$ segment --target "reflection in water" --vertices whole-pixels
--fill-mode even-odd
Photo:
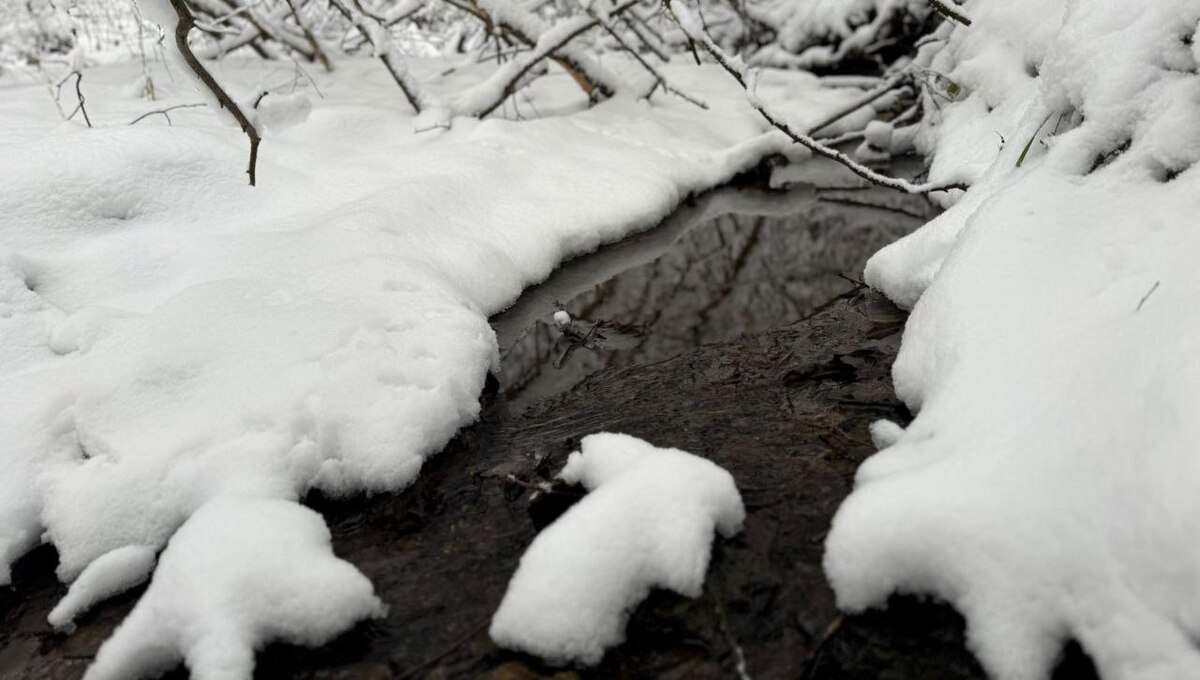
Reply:
[[[850,290],[870,254],[922,224],[934,211],[924,199],[883,190],[818,190],[806,185],[782,193],[722,188],[684,205],[658,226],[565,264],[543,283],[527,290],[513,307],[492,319],[502,350],[500,383],[516,410],[565,390],[602,368],[660,361],[691,347],[757,333],[801,319],[832,298]],[[561,314],[556,325],[554,315],[560,308],[571,314],[569,325]]]

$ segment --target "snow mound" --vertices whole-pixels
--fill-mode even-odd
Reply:
[[[71,585],[67,593],[48,615],[48,622],[57,630],[69,633],[74,630],[74,619],[85,613],[95,604],[143,583],[149,578],[155,563],[155,551],[147,547],[134,545],[122,547],[105,554],[93,561]]]
[[[604,433],[583,438],[580,451],[573,453],[559,476],[567,482],[581,484],[591,492],[538,535],[525,553],[491,624],[490,635],[499,646],[529,652],[557,664],[573,661],[588,665],[599,662],[606,649],[624,641],[624,626],[632,609],[645,598],[653,587],[663,587],[692,598],[701,595],[715,531],[728,538],[740,531],[746,513],[732,476],[714,463],[676,449],[662,449],[628,435]]]
[[[360,620],[385,613],[369,581],[351,565],[333,556],[329,532],[319,514],[288,501],[219,499],[204,505],[170,540],[146,594],[101,649],[84,679],[99,680],[153,677],[174,667],[182,657],[194,679],[251,678],[256,649],[273,640],[312,645],[328,641]]]
[[[855,490],[840,508],[827,542],[825,568],[842,607],[854,611],[883,604],[891,592],[931,593],[952,603],[967,618],[969,642],[991,676],[1006,680],[1046,677],[1065,640],[1078,639],[1106,680],[1200,677],[1200,418],[1200,317],[1193,302],[1200,297],[1200,233],[1193,217],[1200,211],[1200,79],[1193,47],[1200,5],[1183,0],[1143,3],[1026,0],[1010,3],[967,3],[973,26],[957,29],[929,64],[970,93],[959,101],[942,103],[921,134],[935,156],[932,180],[968,175],[974,184],[955,206],[928,226],[874,256],[866,280],[912,310],[894,373],[897,392],[918,415],[906,430],[884,426],[879,442],[888,446],[860,467]]]

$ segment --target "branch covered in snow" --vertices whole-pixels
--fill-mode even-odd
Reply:
[[[715,44],[696,18],[676,0],[663,0],[669,14],[683,33],[694,44],[698,44],[746,91],[748,102],[771,126],[782,132],[792,141],[805,147],[814,153],[839,163],[861,178],[877,185],[913,194],[966,189],[966,185],[959,183],[934,183],[914,184],[905,180],[879,173],[854,160],[844,153],[825,145],[808,135],[793,128],[786,121],[782,115],[770,109],[753,91],[748,85],[748,73],[744,62],[727,54],[721,47]]]

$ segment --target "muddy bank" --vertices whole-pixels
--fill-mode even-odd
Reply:
[[[920,223],[921,203],[883,195],[885,209],[854,207],[828,199],[875,202],[871,195],[803,192],[767,200],[709,199],[686,207],[661,229],[566,267],[494,322],[506,350],[502,374],[484,397],[483,417],[429,463],[414,486],[401,493],[347,501],[308,498],[332,527],[335,551],[367,574],[390,609],[387,618],[366,623],[319,650],[273,645],[258,658],[260,678],[737,678],[983,678],[964,645],[961,619],[947,607],[898,598],[886,612],[840,617],[821,569],[822,545],[833,513],[850,489],[857,464],[874,451],[866,428],[878,417],[907,422],[908,414],[892,395],[889,376],[905,318],[898,309],[846,279],[874,249]],[[738,481],[749,514],[742,535],[717,542],[704,594],[696,601],[657,591],[631,616],[627,641],[595,669],[559,671],[491,645],[485,628],[522,553],[537,531],[580,497],[574,488],[535,494],[534,486],[553,477],[581,436],[598,431],[620,431],[703,455],[726,467]],[[18,564],[15,587],[0,593],[0,678],[76,678],[140,593],[129,593],[96,609],[69,638],[51,633],[44,616],[65,589],[53,580],[54,550],[43,547]],[[559,305],[579,324],[564,332],[548,321]],[[1075,655],[1059,677],[1087,677],[1086,661]]]

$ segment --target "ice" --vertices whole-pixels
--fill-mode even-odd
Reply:
[[[715,531],[728,538],[739,532],[746,513],[732,476],[714,463],[679,450],[659,448],[629,435],[605,433],[583,437],[579,452],[572,453],[559,476],[567,482],[581,484],[590,492],[535,538],[523,557],[489,629],[492,639],[502,647],[530,652],[558,665],[572,660],[587,665],[599,663],[606,649],[622,642],[629,613],[657,586],[694,598],[701,595]]]

